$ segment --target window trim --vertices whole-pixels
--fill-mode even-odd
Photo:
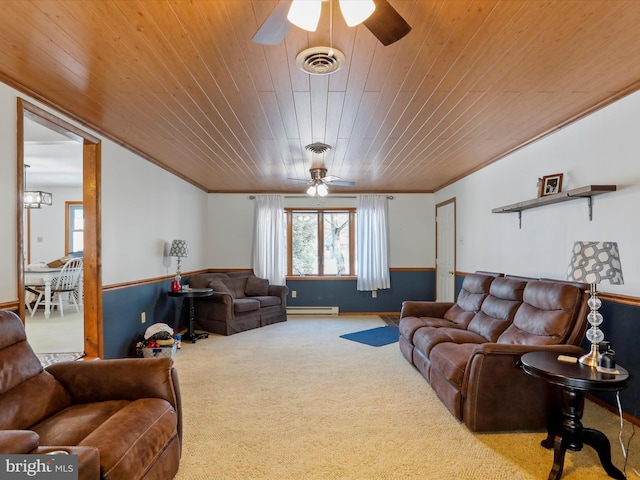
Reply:
[[[356,208],[352,207],[330,207],[304,208],[286,207],[285,211],[287,230],[287,280],[353,280],[357,279],[355,272],[355,232]],[[315,275],[311,274],[307,275],[294,275],[292,271],[292,215],[299,212],[309,212],[318,214],[318,251],[319,267],[321,274]],[[324,275],[324,212],[330,212],[349,213],[349,265],[350,275]]]

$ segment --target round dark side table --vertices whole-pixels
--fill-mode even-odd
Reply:
[[[521,358],[522,367],[527,374],[540,378],[561,387],[561,422],[550,421],[548,435],[541,443],[544,448],[554,448],[554,463],[548,478],[550,480],[559,480],[562,474],[566,450],[580,451],[586,443],[597,452],[603,468],[610,477],[620,480],[626,480],[625,475],[611,463],[611,444],[604,434],[597,430],[583,427],[581,422],[584,406],[584,392],[599,391],[615,392],[625,389],[629,374],[624,368],[617,366],[614,373],[603,373],[596,368],[583,365],[570,357],[565,361],[558,360],[558,353],[537,351],[525,354]]]
[[[194,302],[194,298],[213,296],[213,289],[207,288],[188,288],[177,291],[169,291],[167,295],[174,297],[187,298],[189,301],[189,312],[188,337],[193,344],[199,339],[204,338],[208,338],[209,334],[207,333],[196,333],[195,329],[194,312],[195,314]]]

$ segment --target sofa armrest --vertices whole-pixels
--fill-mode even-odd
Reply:
[[[282,285],[269,285],[268,290],[268,296],[278,296],[281,300],[281,304],[286,308],[286,301],[289,290],[288,286]]]
[[[173,368],[173,360],[169,358],[130,358],[124,359],[66,362],[50,365],[46,370],[54,376],[65,388],[70,394],[75,403],[87,403],[111,400],[134,400],[142,398],[160,398],[169,402],[177,412],[180,407],[180,400],[177,385],[177,377]]]
[[[78,455],[78,480],[100,480],[100,456],[99,451],[96,447],[78,446],[42,446],[29,453],[41,455],[56,452],[63,451],[70,455]]]
[[[453,302],[440,302],[418,301],[403,301],[400,318],[409,317],[426,317],[443,318],[445,314],[454,304]]]
[[[522,345],[487,343],[477,345],[466,364],[461,390],[461,394],[464,399],[462,416],[465,424],[473,431],[526,430],[542,428],[546,427],[551,406],[558,399],[556,387],[543,380],[528,375],[520,366],[520,359],[523,354],[535,351],[551,351],[566,355],[581,355],[585,352],[581,348],[571,345]]]
[[[234,301],[233,296],[229,293],[214,291],[212,295],[213,296],[196,298],[195,301],[195,308],[196,312],[195,317],[196,325],[200,318],[208,320],[227,321],[234,318]]]
[[[31,452],[38,447],[40,437],[36,432],[29,430],[0,430],[0,454],[26,454]]]

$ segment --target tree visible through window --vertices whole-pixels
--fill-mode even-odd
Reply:
[[[288,275],[340,276],[345,275],[350,276],[354,274],[354,244],[355,210],[318,210],[288,210],[289,239]]]

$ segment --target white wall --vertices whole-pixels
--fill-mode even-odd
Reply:
[[[165,247],[174,239],[187,239],[190,255],[182,260],[182,273],[206,268],[206,251],[204,243],[204,236],[206,217],[206,193],[142,158],[107,140],[102,143],[102,221],[103,285],[158,277],[175,273],[175,259],[165,256]]]
[[[207,268],[205,238],[207,199],[206,193],[109,140],[102,139],[102,199],[102,281],[104,286],[172,275],[175,271],[175,259],[165,257],[165,244],[176,238],[183,238],[189,241],[189,257],[183,260],[182,268],[184,272]],[[16,170],[17,160],[17,100],[19,96],[99,138],[97,134],[0,82],[0,166],[2,173],[0,177],[0,221],[5,229],[0,238],[0,250],[6,253],[0,257],[0,303],[17,300],[17,225],[16,220],[17,180]]]
[[[636,248],[640,230],[637,221],[640,204],[640,93],[635,93],[475,173],[436,193],[436,203],[456,196],[457,206],[457,269],[461,271],[489,270],[522,275],[565,278],[573,242],[579,240],[618,241],[625,281],[625,286],[600,285],[598,289],[616,294],[640,296],[640,249]],[[593,222],[588,220],[587,200],[583,199],[527,210],[522,213],[522,229],[518,228],[517,213],[491,214],[493,208],[531,199],[537,196],[537,178],[555,173],[564,173],[563,191],[587,185],[612,184],[618,186],[618,191],[593,197]]]
[[[211,268],[221,269],[230,268],[252,268],[253,225],[254,217],[254,201],[250,200],[248,194],[209,194],[207,227],[208,263]],[[390,245],[390,268],[433,268],[435,264],[435,239],[434,228],[435,208],[432,194],[393,194],[394,199],[389,201]],[[289,198],[285,195],[284,204],[285,208],[351,208],[356,206],[356,198],[337,198],[327,197],[319,204],[316,198]]]

